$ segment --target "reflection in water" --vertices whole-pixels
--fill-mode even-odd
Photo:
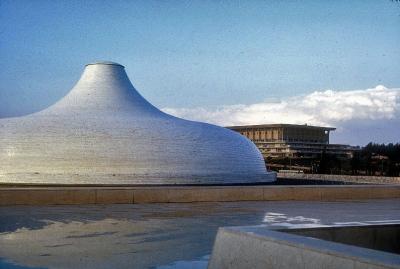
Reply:
[[[312,218],[301,216],[288,216],[285,214],[280,213],[268,212],[264,217],[264,221],[265,223],[269,223],[271,225],[276,225],[288,227],[292,227],[297,225],[301,225],[303,227],[309,226],[311,227],[316,225],[320,226],[322,225],[320,219]]]
[[[211,252],[213,243],[218,227],[225,226],[252,225],[305,225],[326,224],[338,222],[367,221],[371,220],[380,221],[387,219],[400,218],[400,203],[396,201],[369,201],[371,202],[333,203],[311,202],[257,202],[223,203],[165,204],[65,206],[39,207],[18,206],[14,207],[0,207],[0,268],[22,268],[26,267],[45,268],[156,268],[160,269],[181,268],[206,268],[208,256]]]
[[[0,259],[0,268],[3,269],[23,269],[32,268],[34,267],[30,267],[18,265],[11,262],[9,262],[3,259]],[[41,268],[37,267],[36,267],[33,269],[46,269],[42,267]]]

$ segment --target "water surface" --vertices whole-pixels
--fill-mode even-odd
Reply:
[[[337,202],[250,202],[204,203],[120,205],[52,206],[24,206],[0,207],[0,268],[10,268],[14,269],[29,268],[155,268],[161,269],[184,268],[206,268],[218,227],[225,226],[260,225],[276,225],[317,224],[380,223],[400,221],[400,200],[371,200],[367,201]]]

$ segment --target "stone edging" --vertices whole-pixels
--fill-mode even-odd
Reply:
[[[182,187],[75,187],[6,187],[0,188],[0,205],[52,205],[75,204],[118,204],[147,203],[168,203],[191,202],[217,202],[240,201],[265,201],[308,200],[323,201],[359,199],[381,199],[400,198],[400,185],[341,185],[337,186],[327,185],[297,186],[264,186],[204,186]]]

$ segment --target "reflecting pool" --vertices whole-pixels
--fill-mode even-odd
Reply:
[[[400,222],[400,200],[369,200],[367,201],[337,202],[240,202],[218,203],[114,205],[54,206],[26,206],[0,207],[0,268],[147,268],[170,269],[175,268],[206,268],[218,227],[225,226],[258,225],[304,225],[345,223],[371,223]]]

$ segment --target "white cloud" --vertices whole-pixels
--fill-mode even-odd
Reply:
[[[388,134],[388,139],[397,139],[397,141],[385,141],[388,140],[377,141],[372,131],[369,138],[367,133],[361,140],[366,140],[364,142],[374,141],[379,142],[397,142],[400,138],[400,126],[393,126],[391,125],[399,123],[400,113],[400,88],[394,88],[390,89],[380,85],[374,88],[362,90],[342,91],[327,90],[323,91],[316,91],[307,95],[292,97],[273,102],[269,101],[247,105],[238,105],[222,106],[212,110],[200,107],[194,108],[166,108],[162,110],[179,117],[188,119],[208,122],[223,126],[236,125],[278,123],[307,124],[311,125],[332,126],[338,128],[338,133],[345,133],[347,137],[345,142],[353,142],[352,135],[355,137],[361,135],[357,133],[366,129],[374,129],[374,125],[379,125],[380,133],[386,133],[382,129],[383,123],[387,121],[389,125],[387,131],[395,134]],[[363,126],[362,130],[353,126]],[[355,141],[359,141],[358,137]]]

